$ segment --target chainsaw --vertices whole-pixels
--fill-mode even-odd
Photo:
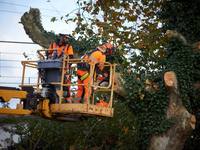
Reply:
[[[98,84],[99,86],[106,87],[109,85],[109,78],[108,77],[98,76],[97,78]]]

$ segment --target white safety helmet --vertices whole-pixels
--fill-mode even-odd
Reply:
[[[69,34],[59,33],[59,36],[64,36],[68,38],[69,38],[73,37]]]

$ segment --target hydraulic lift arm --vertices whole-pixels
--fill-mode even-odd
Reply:
[[[3,102],[8,102],[12,99],[10,98],[20,98],[25,99],[28,93],[25,91],[16,90],[10,89],[0,89],[0,101]],[[21,115],[28,115],[32,112],[30,110],[22,109],[12,109],[4,108],[0,108],[0,114],[6,114]]]
[[[14,90],[0,89],[0,96],[1,100],[3,100],[5,102],[9,102],[11,98],[26,98],[26,95],[29,94],[25,91]]]

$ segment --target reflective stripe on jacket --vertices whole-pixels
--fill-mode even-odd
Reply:
[[[91,59],[92,61],[93,64],[95,61],[101,61],[105,62],[106,60],[106,55],[102,52],[97,49],[93,50],[90,54],[84,56],[84,59]],[[89,63],[81,63],[83,64],[79,63],[78,68],[79,70],[88,71],[90,67],[91,62],[87,62]],[[103,70],[103,66],[101,66],[99,67],[101,71]],[[103,65],[103,63],[98,63],[99,65]],[[87,65],[88,64],[90,65]]]
[[[73,55],[73,49],[71,45],[69,44],[64,45],[60,46],[58,44],[59,41],[56,42],[51,44],[49,48],[50,49],[60,49],[67,53],[69,55]],[[64,54],[60,51],[54,51],[55,55],[60,55],[58,57],[64,56],[62,55]],[[52,50],[47,52],[50,54],[54,53],[53,52]],[[55,57],[54,59],[56,59]]]

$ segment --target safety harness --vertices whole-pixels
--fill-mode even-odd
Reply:
[[[57,52],[57,50],[55,50],[53,54],[54,59],[57,59],[58,57],[58,59],[62,57],[63,57],[63,52],[60,52],[62,53],[58,55]],[[68,50],[71,45],[69,44],[65,46],[62,50],[64,51],[67,46],[67,52]],[[57,45],[58,44],[54,43],[55,45],[55,49],[57,49]],[[52,46],[53,48],[53,45]]]
[[[78,66],[78,70],[87,71],[89,71],[82,76],[78,76],[79,79],[83,81],[85,79],[88,77],[90,69],[90,63],[89,65],[86,61],[86,63],[79,63]],[[83,58],[89,58],[89,56],[92,60],[97,61],[95,57],[92,56],[92,52],[93,53],[97,51],[100,51],[103,55],[105,54],[98,49],[97,48],[91,51],[87,51],[82,57]],[[96,66],[100,64],[103,64],[101,63],[97,63]]]

